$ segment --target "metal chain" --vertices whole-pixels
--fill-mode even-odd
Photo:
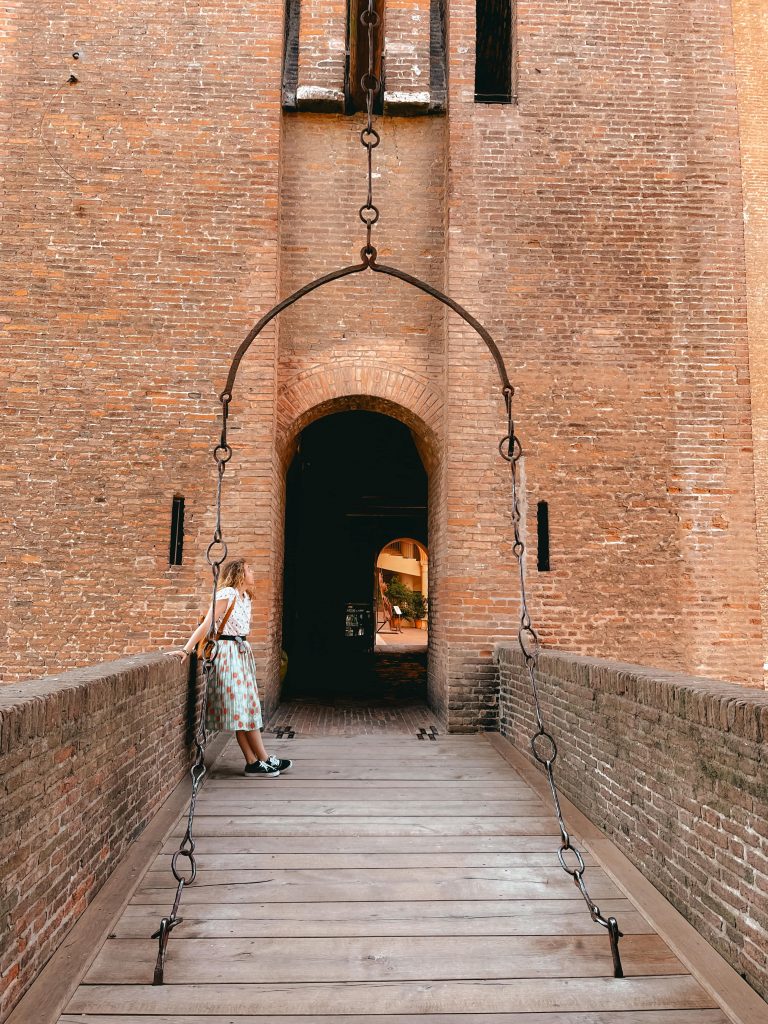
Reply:
[[[379,221],[380,212],[373,202],[372,173],[372,151],[380,144],[380,135],[372,126],[374,100],[381,88],[381,82],[374,72],[374,42],[375,30],[379,25],[381,20],[375,6],[375,0],[368,0],[368,7],[360,14],[360,21],[368,33],[368,71],[360,78],[360,85],[366,95],[367,124],[360,134],[361,142],[367,151],[367,199],[365,204],[359,208],[359,216],[366,229],[366,243],[361,252],[361,257],[367,267],[376,261],[377,251],[372,242],[372,227]]]
[[[213,538],[206,551],[206,559],[211,568],[212,580],[211,620],[203,652],[202,684],[200,716],[195,738],[196,755],[190,770],[192,786],[186,829],[178,850],[172,855],[171,868],[178,887],[170,914],[162,918],[158,930],[150,937],[158,939],[159,948],[154,971],[153,985],[162,985],[164,981],[164,969],[168,942],[171,932],[183,919],[178,914],[184,888],[194,882],[197,872],[193,826],[198,793],[206,775],[205,752],[207,741],[206,714],[208,689],[213,679],[217,652],[215,612],[216,598],[221,567],[227,556],[227,545],[223,538],[221,522],[221,502],[223,478],[226,466],[232,456],[232,450],[227,441],[227,428],[228,410],[231,394],[225,392],[219,397],[222,404],[222,428],[220,441],[213,451],[213,457],[217,467],[216,516]],[[187,875],[180,863],[183,859],[187,861]]]
[[[561,837],[558,859],[563,870],[570,875],[585,901],[593,921],[608,930],[615,978],[624,977],[618,946],[622,933],[614,917],[604,917],[596,903],[591,898],[584,880],[585,864],[582,855],[574,843],[565,825],[553,768],[558,752],[555,739],[545,726],[539,696],[536,675],[541,647],[539,638],[528,611],[525,572],[525,544],[522,538],[518,475],[518,464],[523,454],[521,443],[515,433],[512,404],[514,389],[510,384],[503,389],[508,421],[508,432],[499,445],[500,454],[510,464],[512,491],[512,521],[514,532],[513,551],[517,559],[520,579],[521,613],[518,637],[534,699],[534,708],[537,728],[531,739],[531,747],[535,760],[544,767],[550,788]],[[571,867],[565,860],[569,851],[576,866]]]

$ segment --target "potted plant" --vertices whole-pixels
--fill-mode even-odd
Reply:
[[[422,629],[426,628],[427,606],[427,599],[424,594],[418,591],[412,591],[410,601],[410,611],[416,628]]]

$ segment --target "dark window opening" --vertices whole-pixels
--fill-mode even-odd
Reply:
[[[512,45],[513,37],[512,14],[512,0],[476,0],[476,53],[475,76],[475,101],[487,103],[511,103],[513,98],[512,81]]]
[[[446,63],[446,28],[445,0],[431,0],[430,5],[430,113],[442,113],[446,110],[447,94]]]
[[[366,92],[361,82],[362,77],[368,74],[369,62],[369,37],[368,28],[361,24],[360,17],[363,11],[368,9],[368,0],[348,0],[348,26],[347,71],[345,87],[346,97],[346,113],[350,114],[366,110]],[[379,23],[374,30],[374,74],[382,84],[378,92],[374,97],[374,113],[379,114],[383,113],[383,62],[382,55],[384,32],[385,3],[381,0],[375,7],[379,16]]]
[[[176,495],[173,499],[171,517],[170,545],[169,562],[170,565],[181,565],[183,558],[184,510],[184,497]]]
[[[548,503],[545,501],[539,501],[537,507],[537,567],[539,571],[550,571],[550,547],[549,524],[549,516]]]
[[[300,22],[300,0],[286,0],[285,7],[285,26],[284,49],[282,80],[282,101],[283,109],[293,111],[297,109],[296,95],[298,83],[299,30]]]

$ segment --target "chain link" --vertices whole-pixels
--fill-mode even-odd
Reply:
[[[375,263],[377,251],[372,242],[372,228],[379,221],[380,212],[373,202],[372,169],[372,152],[380,143],[380,135],[373,127],[373,111],[375,97],[381,89],[381,82],[375,73],[374,45],[375,31],[381,20],[375,6],[375,0],[368,0],[368,6],[360,13],[360,21],[363,27],[367,28],[368,40],[368,71],[360,77],[360,85],[366,95],[367,124],[360,134],[361,143],[367,149],[367,202],[359,209],[359,216],[366,229],[366,243],[360,253],[363,260],[367,267]]]
[[[195,881],[197,869],[193,828],[197,797],[206,775],[205,752],[208,737],[206,723],[207,694],[213,680],[217,652],[215,610],[218,582],[222,565],[227,556],[227,546],[223,538],[221,520],[221,503],[223,479],[227,464],[232,456],[232,448],[227,442],[227,429],[228,411],[231,394],[225,391],[220,397],[222,408],[222,428],[220,441],[212,453],[217,469],[216,514],[213,538],[206,552],[206,558],[211,568],[212,582],[211,620],[203,651],[201,704],[197,730],[195,736],[195,758],[190,770],[192,789],[185,833],[171,861],[171,869],[178,886],[170,914],[162,919],[158,929],[150,937],[158,939],[159,948],[154,971],[153,985],[164,984],[164,970],[168,941],[172,930],[183,921],[178,914],[184,888]],[[186,861],[187,875],[181,866],[181,861]]]
[[[536,730],[531,739],[531,748],[535,760],[544,767],[550,789],[561,838],[558,859],[564,871],[571,876],[586,903],[593,921],[608,930],[615,977],[624,977],[618,946],[622,934],[614,917],[605,917],[590,896],[584,878],[585,864],[581,853],[573,843],[564,821],[553,768],[558,751],[555,739],[545,726],[539,695],[536,675],[541,648],[540,640],[528,612],[525,570],[525,544],[522,538],[521,515],[518,473],[518,465],[523,455],[522,445],[515,433],[513,414],[514,387],[507,385],[503,390],[508,419],[507,433],[498,446],[501,455],[509,463],[511,472],[512,506],[511,516],[514,534],[513,552],[518,563],[520,581],[521,611],[518,638],[533,695]],[[565,857],[569,852],[576,866],[570,867]]]

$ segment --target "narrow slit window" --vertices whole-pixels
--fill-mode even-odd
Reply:
[[[184,509],[185,500],[183,496],[175,496],[173,499],[171,517],[170,545],[169,562],[170,565],[181,565],[183,560]]]
[[[294,112],[297,108],[297,100],[299,45],[300,5],[299,0],[285,0],[284,50],[282,80],[282,105],[284,110]]]
[[[485,103],[511,103],[513,98],[512,77],[512,53],[513,45],[512,0],[476,0],[476,53],[475,76],[475,101]]]
[[[545,501],[539,501],[537,505],[537,567],[539,571],[550,571],[550,547],[549,524],[549,514],[548,503]]]

